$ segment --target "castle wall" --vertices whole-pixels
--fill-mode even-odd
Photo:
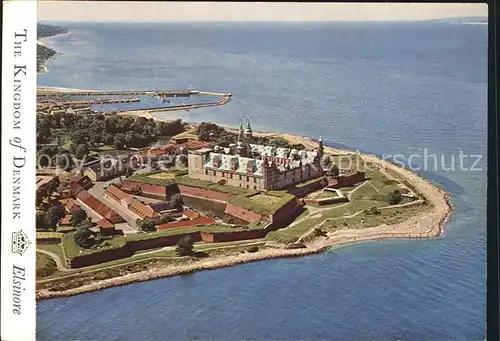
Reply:
[[[225,213],[232,216],[250,223],[260,221],[264,217],[254,212],[232,204],[227,204],[225,211]]]
[[[164,224],[159,225],[158,229],[162,230],[164,229],[181,228],[199,226],[213,224],[215,223],[215,219],[208,217],[201,217],[199,218],[187,221],[172,222]]]
[[[204,233],[201,233],[201,239],[203,242],[210,243],[224,242],[244,240],[253,239],[264,238],[267,233],[266,230],[261,229],[259,230],[237,231],[233,232]]]
[[[265,190],[263,178],[251,175],[241,174],[225,171],[216,170],[208,169],[204,169],[202,172],[192,171],[189,172],[189,177],[209,182],[216,183],[223,179],[225,180],[227,185],[230,185],[236,187],[246,188],[252,190]]]
[[[317,179],[317,181],[312,182],[307,185],[300,187],[292,187],[288,189],[288,192],[298,197],[303,197],[311,193],[321,189],[327,186],[328,186],[329,182],[323,177]]]
[[[328,187],[334,188],[338,188],[350,186],[363,181],[367,178],[365,178],[365,173],[363,172],[358,172],[349,175],[345,175],[337,177],[338,178],[330,179],[328,181]]]
[[[205,189],[201,188],[187,186],[178,184],[181,195],[193,196],[207,199],[216,200],[227,202],[235,196],[227,193],[218,192]]]
[[[272,214],[270,218],[271,218],[272,227],[276,228],[278,227],[282,227],[286,225],[295,219],[299,212],[300,204],[295,197],[287,203],[281,207]]]

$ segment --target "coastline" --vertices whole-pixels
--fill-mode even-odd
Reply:
[[[412,171],[382,159],[376,156],[360,153],[364,160],[375,164],[384,169],[389,169],[408,181],[426,200],[432,204],[428,212],[421,213],[398,223],[389,225],[385,224],[374,227],[359,229],[341,230],[329,233],[324,237],[305,244],[307,248],[299,249],[277,249],[269,248],[253,253],[244,253],[228,256],[220,256],[212,258],[198,260],[188,264],[177,265],[138,272],[95,282],[76,288],[63,291],[50,291],[43,289],[37,291],[37,300],[66,297],[113,287],[191,273],[204,270],[209,270],[269,259],[297,257],[321,253],[332,247],[358,242],[400,238],[419,239],[437,237],[443,233],[445,224],[453,212],[453,208],[448,193],[426,179]],[[283,133],[261,132],[253,132],[258,136],[272,136],[281,137],[293,143],[301,143],[307,147],[315,148],[316,144],[310,137],[304,137]],[[341,154],[353,153],[353,151],[325,146],[325,153]],[[160,121],[166,121],[146,112],[135,112],[129,115],[148,117]],[[46,89],[60,89],[69,91],[77,89],[50,88],[46,87]],[[126,115],[126,111],[121,113]]]
[[[44,40],[46,40],[56,36],[67,34],[71,33],[68,31],[69,32],[62,33],[58,33],[53,35],[42,37],[37,39],[37,48],[38,50],[38,45],[42,46],[45,48],[54,52],[55,53],[51,56],[42,61],[37,67],[37,74],[47,73],[49,71],[47,67],[46,66],[47,61],[51,58],[55,57],[59,54],[57,51],[50,47],[46,45]]]

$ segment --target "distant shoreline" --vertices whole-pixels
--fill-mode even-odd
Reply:
[[[365,161],[374,163],[382,168],[391,170],[407,181],[432,205],[429,210],[394,224],[384,224],[370,228],[340,230],[330,233],[326,236],[305,244],[307,248],[301,249],[281,249],[267,248],[254,253],[244,253],[199,260],[188,264],[173,265],[166,268],[156,268],[90,283],[79,287],[63,291],[50,291],[46,289],[37,290],[37,300],[71,296],[103,289],[140,282],[190,273],[203,270],[209,270],[268,259],[296,257],[320,253],[332,247],[347,244],[365,241],[400,238],[420,239],[440,236],[444,230],[444,226],[452,213],[453,208],[447,193],[436,185],[410,170],[375,156],[361,153]],[[283,133],[253,132],[257,136],[270,136],[281,137],[293,144],[299,143],[309,148],[314,148],[317,144],[309,137],[304,137]],[[325,152],[333,154],[343,154],[354,152],[344,149],[325,147]]]
[[[46,46],[42,40],[45,39],[50,38],[61,35],[67,34],[71,33],[68,31],[66,32],[60,32],[50,35],[42,36],[44,37],[37,38],[37,74],[45,73],[49,71],[46,66],[47,61],[51,58],[55,57],[59,53],[55,50],[51,48]],[[41,52],[40,54],[40,50],[42,50]],[[40,60],[38,59],[40,56]],[[42,54],[42,56],[39,55]]]

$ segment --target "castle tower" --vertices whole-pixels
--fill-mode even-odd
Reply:
[[[321,135],[318,141],[318,151],[320,155],[320,157],[322,157],[324,152],[324,148],[323,143]]]
[[[245,128],[244,134],[246,138],[251,138],[252,136],[252,131],[250,123],[250,121],[247,121],[246,130]]]
[[[239,140],[240,142],[243,137],[244,132],[243,127],[243,125],[241,121],[239,122],[238,137],[238,142]]]

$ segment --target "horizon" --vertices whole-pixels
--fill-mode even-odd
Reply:
[[[256,20],[248,21],[172,21],[94,21],[53,20],[37,20],[37,24],[42,24],[53,25],[70,23],[71,24],[153,24],[211,24],[215,25],[220,24],[298,24],[343,24],[368,23],[373,24],[396,23],[415,23],[438,22],[454,21],[456,20],[481,21],[488,24],[488,17],[476,16],[465,16],[463,17],[448,17],[433,19],[407,20],[366,20],[357,20],[345,21],[341,20],[309,21],[264,20],[260,21]]]
[[[126,2],[119,2],[97,1],[93,2],[81,1],[62,2],[58,1],[39,1],[38,6],[38,18],[43,21],[62,22],[144,23],[211,22],[365,22],[446,20],[467,17],[475,17],[488,18],[488,8],[486,4],[480,3],[452,3],[448,4],[436,3],[272,3],[247,2],[243,3],[231,2]]]

